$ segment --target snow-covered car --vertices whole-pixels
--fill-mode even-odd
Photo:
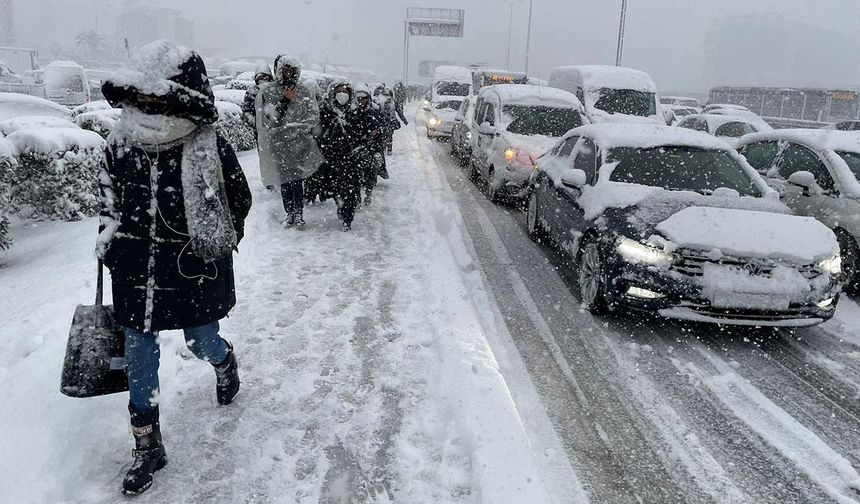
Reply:
[[[20,130],[38,128],[77,128],[76,124],[69,119],[52,116],[19,116],[0,120],[0,136],[8,136]]]
[[[91,98],[90,88],[86,72],[83,67],[73,61],[55,61],[45,66],[43,77],[45,88],[46,98],[62,105],[75,106],[88,102]]]
[[[828,126],[824,129],[843,131],[860,131],[860,120],[852,120],[850,121],[842,121]]]
[[[699,113],[698,109],[686,106],[661,104],[661,107],[665,121],[667,125],[677,125],[684,117]]]
[[[245,90],[231,89],[226,89],[222,90],[215,90],[214,93],[216,101],[223,101],[232,103],[237,105],[241,107],[243,105],[246,92]]]
[[[734,148],[736,148],[741,137],[750,134],[759,132],[758,126],[741,116],[710,114],[705,113],[686,116],[677,125],[678,127],[707,133],[721,139]]]
[[[473,136],[477,135],[478,126],[475,121],[475,105],[477,101],[477,96],[471,96],[463,101],[454,119],[454,123],[450,141],[451,155],[455,157],[463,167],[467,164],[471,156],[471,148]]]
[[[764,175],[767,182],[781,194],[782,201],[798,214],[814,217],[832,229],[840,244],[846,290],[860,293],[860,202],[860,135],[853,132],[813,129],[786,129],[748,135],[742,138],[738,148],[750,165]]]
[[[741,105],[727,104],[715,103],[706,105],[703,109],[703,113],[710,113],[717,110],[726,110],[739,111],[752,112],[746,107]]]
[[[425,124],[428,139],[429,138],[447,138],[451,136],[454,124],[454,120],[465,98],[443,97],[441,101],[433,102],[430,115]]]
[[[78,106],[71,109],[71,115],[73,119],[79,115],[85,113],[97,111],[102,110],[108,110],[114,108],[105,100],[97,100],[95,101],[91,101]]]
[[[19,84],[23,82],[21,76],[14,72],[14,70],[2,61],[0,61],[0,83],[4,83]]]
[[[464,67],[456,66],[443,65],[435,68],[434,75],[429,101],[432,103],[438,103],[447,99],[463,99],[472,93],[472,70]]]
[[[67,119],[70,119],[70,112],[67,108],[45,99],[16,93],[4,93],[0,92],[0,120],[11,119],[26,116],[48,116]]]
[[[620,307],[652,311],[666,317],[724,324],[764,326],[808,326],[832,318],[840,293],[840,250],[833,232],[815,218],[793,215],[756,171],[722,141],[702,133],[672,127],[631,124],[587,125],[569,132],[550,152],[540,158],[532,182],[527,221],[529,234],[536,239],[549,238],[571,257],[577,271],[580,301],[591,311],[599,314]]]
[[[482,88],[477,97],[475,121],[478,125],[477,135],[473,135],[470,165],[470,177],[474,182],[483,177],[487,182],[487,194],[493,202],[498,201],[501,197],[520,198],[526,194],[529,178],[534,168],[534,161],[555,144],[557,140],[568,131],[585,123],[583,105],[573,94],[559,89],[526,85],[496,85]]]
[[[575,94],[584,107],[586,116],[590,123],[610,121],[637,122],[646,122],[658,124],[665,124],[660,104],[657,98],[657,91],[655,83],[647,73],[633,69],[620,67],[597,65],[554,67],[549,78],[549,85]]]
[[[661,96],[660,101],[662,105],[668,105],[684,107],[700,110],[701,112],[702,106],[701,102],[697,99],[692,97],[672,96]]]
[[[757,131],[761,132],[775,129],[761,117],[755,113],[747,110],[724,108],[717,108],[703,113],[714,115],[720,115],[738,117],[755,126]]]

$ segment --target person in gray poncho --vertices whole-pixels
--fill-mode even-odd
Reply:
[[[303,181],[318,169],[323,159],[313,135],[319,121],[319,109],[316,99],[308,88],[300,83],[301,65],[295,58],[283,55],[276,58],[274,75],[275,81],[261,85],[256,99],[258,143],[262,181],[268,188],[280,187],[284,208],[287,215],[285,226],[303,228],[305,223],[303,217],[304,196]]]

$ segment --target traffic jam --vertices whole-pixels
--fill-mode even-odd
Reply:
[[[527,233],[533,240],[561,251],[576,274],[579,301],[595,315],[624,309],[646,311],[662,317],[715,324],[766,327],[815,326],[833,317],[841,296],[858,292],[858,237],[860,233],[860,134],[849,131],[854,122],[841,122],[822,128],[772,127],[760,114],[741,104],[746,95],[715,89],[710,96],[726,100],[702,105],[696,98],[662,97],[647,73],[625,67],[595,66],[556,67],[545,81],[529,78],[525,73],[449,66],[437,67],[431,89],[419,105],[428,138],[448,142],[451,156],[493,203],[525,210]],[[766,88],[748,89],[764,102]]]

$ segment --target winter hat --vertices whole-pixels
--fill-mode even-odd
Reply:
[[[133,104],[134,97],[138,95],[157,96],[168,105],[165,115],[187,119],[199,125],[216,123],[218,117],[214,94],[211,89],[203,60],[195,51],[166,40],[160,40],[143,46],[121,69],[113,73],[102,85],[102,92],[108,102],[116,108],[124,104]]]
[[[367,84],[361,83],[357,83],[354,88],[354,96],[357,97],[360,95],[366,95],[367,97],[371,97],[371,93],[370,89]]]

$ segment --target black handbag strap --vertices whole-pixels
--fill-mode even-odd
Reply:
[[[100,307],[103,303],[103,263],[101,259],[98,259],[97,285],[96,288],[96,300],[95,304]]]

